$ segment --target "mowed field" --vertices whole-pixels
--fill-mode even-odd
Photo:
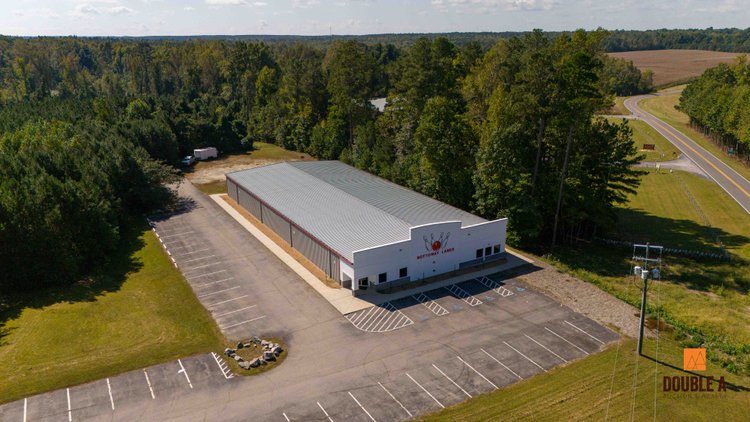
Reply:
[[[156,237],[144,221],[137,229],[103,273],[84,283],[13,298],[2,302],[0,325],[0,404],[42,392],[83,383],[182,357],[223,349],[225,341],[209,314],[201,305],[191,289],[166,255]]]
[[[670,332],[663,332],[658,342],[652,338],[645,341],[643,350],[646,357],[637,357],[635,340],[627,338],[604,351],[488,394],[483,395],[420,419],[430,422],[483,421],[515,421],[522,420],[545,421],[710,421],[747,421],[750,417],[750,377],[733,375],[709,361],[705,372],[697,372],[696,375],[723,377],[730,384],[725,392],[684,392],[664,391],[664,377],[687,376],[692,374],[683,371],[683,350]],[[711,386],[716,391],[717,381]]]
[[[648,50],[640,51],[609,53],[613,57],[621,58],[633,62],[635,66],[642,70],[651,70],[654,78],[653,82],[656,87],[682,82],[701,75],[707,69],[722,63],[732,63],[740,53],[733,53],[699,50]]]

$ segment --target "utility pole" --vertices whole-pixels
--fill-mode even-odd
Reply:
[[[643,281],[642,297],[640,311],[639,336],[637,346],[638,354],[642,356],[642,350],[644,331],[648,282],[649,277],[660,280],[663,248],[662,246],[657,246],[646,243],[645,245],[641,244],[633,244],[633,255],[632,260],[634,265],[632,273],[636,277],[640,276]],[[651,258],[650,255],[651,250],[658,254],[658,258]],[[650,263],[654,268],[649,270]],[[641,262],[642,266],[634,264]]]

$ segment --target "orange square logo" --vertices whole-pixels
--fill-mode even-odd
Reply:
[[[684,355],[683,366],[684,370],[695,371],[706,371],[706,359],[705,348],[684,348]]]

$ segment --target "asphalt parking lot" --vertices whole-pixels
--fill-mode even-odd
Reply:
[[[481,278],[403,298],[344,317],[212,202],[187,185],[180,192],[195,199],[196,205],[188,211],[152,222],[168,253],[228,338],[244,338],[254,335],[278,335],[286,340],[290,352],[284,364],[260,377],[232,376],[214,354],[198,355],[35,396],[0,406],[1,421],[168,420],[392,421],[414,418],[511,384],[591,354],[619,338],[617,334],[531,289],[515,277],[498,275],[486,280]]]

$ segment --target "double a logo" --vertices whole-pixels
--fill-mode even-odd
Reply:
[[[706,348],[684,348],[683,351],[683,369],[687,371],[706,371]]]
[[[718,380],[711,376],[699,375],[696,374],[692,375],[685,375],[663,376],[663,392],[726,392],[727,386],[724,376],[720,376]],[[686,371],[706,371],[706,348],[685,348],[683,351],[683,369]],[[718,381],[718,386],[713,385]]]

